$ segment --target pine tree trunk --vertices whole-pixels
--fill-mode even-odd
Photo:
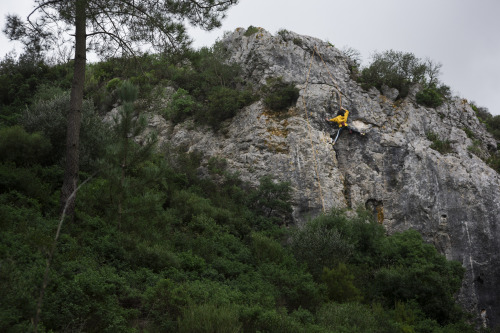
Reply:
[[[71,194],[75,191],[78,185],[79,163],[79,140],[81,121],[85,75],[86,59],[86,0],[76,0],[75,25],[75,48],[74,73],[70,97],[70,108],[67,120],[66,155],[66,160],[63,184],[61,192],[61,213],[67,204],[67,215],[71,220],[74,216],[75,200],[76,195],[70,199]]]

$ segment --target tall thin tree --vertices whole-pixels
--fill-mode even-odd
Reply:
[[[230,6],[235,5],[239,0],[34,0],[35,7],[24,22],[18,15],[8,15],[4,32],[12,40],[20,40],[32,51],[42,52],[48,50],[55,44],[70,43],[74,48],[74,73],[71,91],[70,108],[67,121],[66,158],[65,172],[61,194],[61,208],[67,207],[66,214],[72,217],[74,213],[75,197],[71,195],[78,186],[79,160],[79,136],[81,120],[81,112],[84,90],[86,60],[87,52],[91,50],[102,56],[113,55],[132,55],[149,46],[160,52],[185,48],[191,41],[186,32],[186,22],[206,30],[210,30],[220,26],[221,22]]]

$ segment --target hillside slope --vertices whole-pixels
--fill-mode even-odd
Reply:
[[[294,221],[299,224],[332,208],[355,208],[360,206],[371,209],[389,233],[415,228],[449,259],[458,260],[467,270],[458,299],[465,309],[479,317],[482,310],[486,310],[489,326],[500,324],[500,267],[500,233],[497,228],[500,214],[500,176],[477,156],[486,157],[497,146],[466,100],[455,99],[436,109],[422,107],[415,103],[416,88],[403,100],[393,101],[394,92],[388,89],[383,96],[376,88],[366,92],[351,78],[348,60],[340,51],[321,40],[284,31],[274,36],[263,30],[246,37],[244,29],[238,29],[221,40],[231,55],[231,60],[242,65],[246,79],[258,86],[266,85],[266,79],[279,78],[288,83],[294,83],[301,92],[296,104],[285,112],[274,112],[265,108],[261,100],[245,108],[215,133],[211,129],[201,130],[186,122],[174,126],[157,116],[151,124],[159,131],[160,141],[201,153],[205,164],[212,156],[226,159],[230,168],[240,173],[242,179],[256,184],[263,175],[272,174],[279,180],[290,182],[293,189]],[[367,132],[365,136],[344,132],[333,147],[329,136],[335,129],[324,118],[335,116],[340,103],[350,111],[349,122],[355,122]],[[439,149],[444,144],[447,150]]]

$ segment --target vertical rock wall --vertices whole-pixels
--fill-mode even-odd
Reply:
[[[245,108],[218,133],[193,128],[186,124],[181,124],[164,131],[164,139],[175,145],[188,146],[191,151],[203,152],[205,161],[214,156],[225,158],[232,169],[239,171],[243,179],[256,184],[261,176],[271,174],[283,181],[289,181],[293,187],[294,219],[300,224],[330,208],[365,207],[373,211],[376,218],[391,233],[411,228],[420,231],[426,240],[434,244],[447,258],[460,261],[467,270],[458,298],[465,309],[478,316],[485,309],[491,327],[500,324],[500,238],[500,176],[470,151],[473,146],[486,157],[490,149],[496,149],[496,142],[486,131],[466,101],[457,99],[436,109],[421,108],[414,101],[415,90],[403,101],[395,101],[375,90],[363,91],[350,76],[348,61],[340,51],[320,40],[284,31],[274,36],[263,30],[249,36],[244,36],[244,29],[238,29],[221,41],[231,55],[231,60],[242,65],[247,79],[258,85],[265,84],[267,78],[281,77],[285,82],[293,82],[301,90],[297,104],[286,113],[277,114],[269,111],[259,102]],[[367,130],[366,136],[343,132],[334,147],[329,136],[335,130],[324,119],[336,115],[340,103],[351,112],[348,119]],[[431,132],[438,134],[442,140],[449,140],[451,152],[443,154],[431,148],[432,143],[426,136]],[[387,90],[386,94],[394,99],[394,91]]]

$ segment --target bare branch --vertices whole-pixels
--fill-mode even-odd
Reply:
[[[199,3],[199,1],[195,0],[188,0],[197,7],[201,9],[210,9],[214,7],[221,7],[232,5],[237,3],[237,0],[230,0],[219,2],[215,4],[211,5],[208,5],[204,6]]]
[[[39,298],[37,304],[36,313],[34,321],[34,332],[36,333],[38,330],[38,324],[40,319],[41,309],[43,303],[43,299],[46,288],[48,284],[48,276],[54,252],[56,248],[62,225],[66,217],[66,212],[68,208],[70,203],[75,197],[80,188],[92,179],[99,172],[95,172],[78,186],[75,189],[67,199],[59,221],[55,237],[48,255],[46,262],[46,266],[43,280]]]

